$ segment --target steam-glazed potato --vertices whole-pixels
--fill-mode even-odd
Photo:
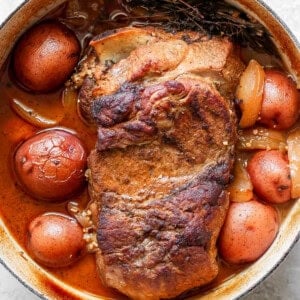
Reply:
[[[288,162],[287,156],[281,152],[277,150],[273,150],[269,151],[261,151],[255,154],[249,162],[247,168],[255,193],[261,198],[265,201],[272,203],[283,203],[289,201],[291,198],[291,181],[290,170]]]
[[[86,152],[80,140],[74,135],[66,131],[57,129],[43,132],[33,136],[23,143],[17,150],[14,157],[15,172],[18,180],[25,191],[34,197],[34,198],[52,202],[52,201],[65,200],[79,192],[83,186],[85,179],[84,175],[86,166]]]
[[[59,88],[68,78],[78,62],[80,54],[80,45],[74,33],[64,25],[55,21],[46,21],[34,26],[25,33],[18,42],[14,51],[13,58],[13,68],[16,79],[22,86],[34,92],[48,92]]]
[[[255,200],[248,201],[250,202],[234,203],[231,204],[219,238],[219,251],[222,257],[228,262],[234,264],[238,264],[252,262],[258,259],[270,246],[274,240],[278,231],[279,225],[279,218],[276,209],[271,206],[261,203]]]
[[[265,80],[262,105],[260,117],[260,122],[270,128],[281,129],[288,129],[295,123],[298,118],[299,114],[299,95],[295,83],[283,73],[274,69],[270,69],[265,71]]]
[[[51,213],[37,216],[30,224],[28,230],[27,248],[34,259],[38,262],[49,267],[64,267],[73,263],[81,257],[84,252],[85,243],[83,239],[83,230],[76,220],[66,215]]]

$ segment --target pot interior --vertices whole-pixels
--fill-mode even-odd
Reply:
[[[241,272],[224,282],[215,288],[203,294],[195,296],[191,299],[232,299],[237,298],[244,294],[251,289],[266,277],[282,260],[299,237],[300,223],[300,201],[295,201],[286,207],[286,215],[281,224],[280,231],[274,243],[265,254],[261,258]],[[99,296],[90,294],[66,284],[59,280],[46,270],[42,268],[33,261],[16,241],[9,231],[6,221],[1,218],[0,223],[0,234],[2,245],[0,249],[0,256],[5,265],[28,287],[38,295],[51,299],[99,299]],[[230,1],[235,5],[246,11],[265,25],[272,35],[274,40],[288,71],[291,73],[300,88],[300,53],[296,42],[293,37],[286,29],[277,17],[272,14],[265,5],[258,1],[246,0]],[[4,64],[18,37],[29,27],[56,7],[65,2],[61,0],[56,1],[48,0],[31,0],[24,3],[2,26],[0,33],[0,66]],[[105,299],[105,294],[100,298]]]

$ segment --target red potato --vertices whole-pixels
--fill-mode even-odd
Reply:
[[[85,179],[84,175],[86,167],[86,152],[80,140],[74,135],[66,131],[57,129],[55,130],[48,130],[33,136],[23,143],[17,150],[14,157],[15,172],[18,180],[25,191],[35,198],[47,201],[52,201],[65,200],[80,191],[84,184]]]
[[[248,163],[247,169],[255,192],[259,197],[266,201],[270,203],[283,203],[289,201],[291,198],[291,179],[289,166],[287,156],[281,152],[277,150],[272,150],[270,151],[261,151],[256,153]]]
[[[28,235],[27,248],[32,257],[38,262],[48,267],[64,267],[73,263],[79,259],[84,252],[85,247],[85,243],[83,239],[83,230],[76,220],[66,215],[51,213],[40,215],[31,222],[28,228]]]
[[[73,32],[64,25],[55,21],[45,21],[29,29],[20,39],[17,44],[13,54],[13,68],[16,79],[22,86],[34,92],[48,92],[56,89],[63,85],[66,80],[68,79],[79,60],[81,48],[78,40]]]
[[[293,81],[284,74],[274,69],[265,70],[265,82],[263,96],[262,106],[260,116],[260,123],[264,124],[270,128],[281,129],[288,129],[295,123],[298,118],[299,114],[299,96],[296,85]]]
[[[252,262],[258,259],[270,246],[273,242],[277,234],[279,226],[279,217],[276,209],[271,206],[264,204],[252,199],[251,201],[239,203],[231,203],[227,216],[219,237],[219,251],[224,260],[233,264],[239,264]]]

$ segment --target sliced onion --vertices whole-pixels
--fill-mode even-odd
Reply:
[[[116,20],[124,18],[128,17],[128,14],[125,12],[119,9],[115,10],[110,13],[109,19],[113,21],[118,21]]]
[[[242,112],[242,116],[239,124],[241,128],[245,128],[253,126],[257,120],[260,112],[262,104],[265,75],[264,71],[262,67],[259,63],[254,60],[251,60],[248,65],[246,69],[240,78],[240,82],[236,92],[236,96],[240,103],[240,107]]]
[[[62,103],[64,108],[65,113],[65,117],[68,115],[72,115],[77,112],[78,101],[77,100],[78,96],[77,91],[71,88],[66,88],[63,93],[62,99]]]
[[[15,112],[17,114],[23,119],[30,124],[37,127],[42,128],[47,128],[55,126],[57,126],[61,120],[60,118],[56,120],[51,119],[44,116],[38,113],[27,105],[16,99],[11,100],[11,106],[12,108]]]
[[[289,135],[287,139],[288,155],[290,168],[292,184],[291,194],[292,198],[299,198],[300,196],[300,128],[293,130]]]
[[[272,129],[268,129],[261,127],[257,127],[257,128],[245,130],[240,130],[238,139],[237,148],[240,150],[272,150],[274,149],[282,151],[286,151],[286,135],[283,131],[279,131]]]
[[[233,202],[243,202],[250,201],[253,197],[253,187],[251,182],[247,171],[245,167],[245,161],[241,159],[236,159],[234,169],[234,179],[232,183],[230,185],[228,190],[230,194],[230,200]]]

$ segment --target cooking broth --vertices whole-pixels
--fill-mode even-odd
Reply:
[[[10,63],[9,58],[0,77],[1,110],[0,115],[0,142],[1,146],[0,169],[2,176],[0,183],[1,194],[0,199],[0,211],[7,226],[14,237],[22,247],[26,249],[27,228],[30,221],[37,216],[46,212],[58,212],[68,214],[66,203],[48,203],[35,200],[22,191],[16,182],[12,166],[12,160],[13,154],[18,145],[41,129],[26,122],[15,113],[13,106],[16,100],[30,108],[33,112],[56,123],[60,126],[74,130],[80,139],[85,143],[88,153],[94,148],[97,137],[96,128],[85,122],[79,114],[76,102],[77,94],[69,87],[50,94],[32,94],[24,91],[18,87],[10,70]],[[127,26],[131,24],[138,25],[148,24],[147,11],[142,6],[129,14],[125,7],[117,1],[98,1],[70,0],[69,2],[50,14],[46,18],[56,18],[63,22],[75,32],[84,50],[92,37],[106,30]],[[47,270],[58,278],[74,287],[90,293],[102,296],[120,299],[125,297],[113,290],[103,286],[98,276],[93,254],[89,254],[70,267],[64,268],[51,268]],[[247,266],[231,266],[220,261],[220,273],[213,283],[202,290],[215,286]],[[89,201],[87,189],[79,195],[71,199],[79,203],[81,208],[85,208]],[[281,62],[273,56],[264,54],[268,59],[268,66],[281,66]],[[283,218],[292,203],[279,207]],[[256,52],[247,52],[247,60],[256,56]],[[160,19],[154,19],[152,24],[159,24]]]

